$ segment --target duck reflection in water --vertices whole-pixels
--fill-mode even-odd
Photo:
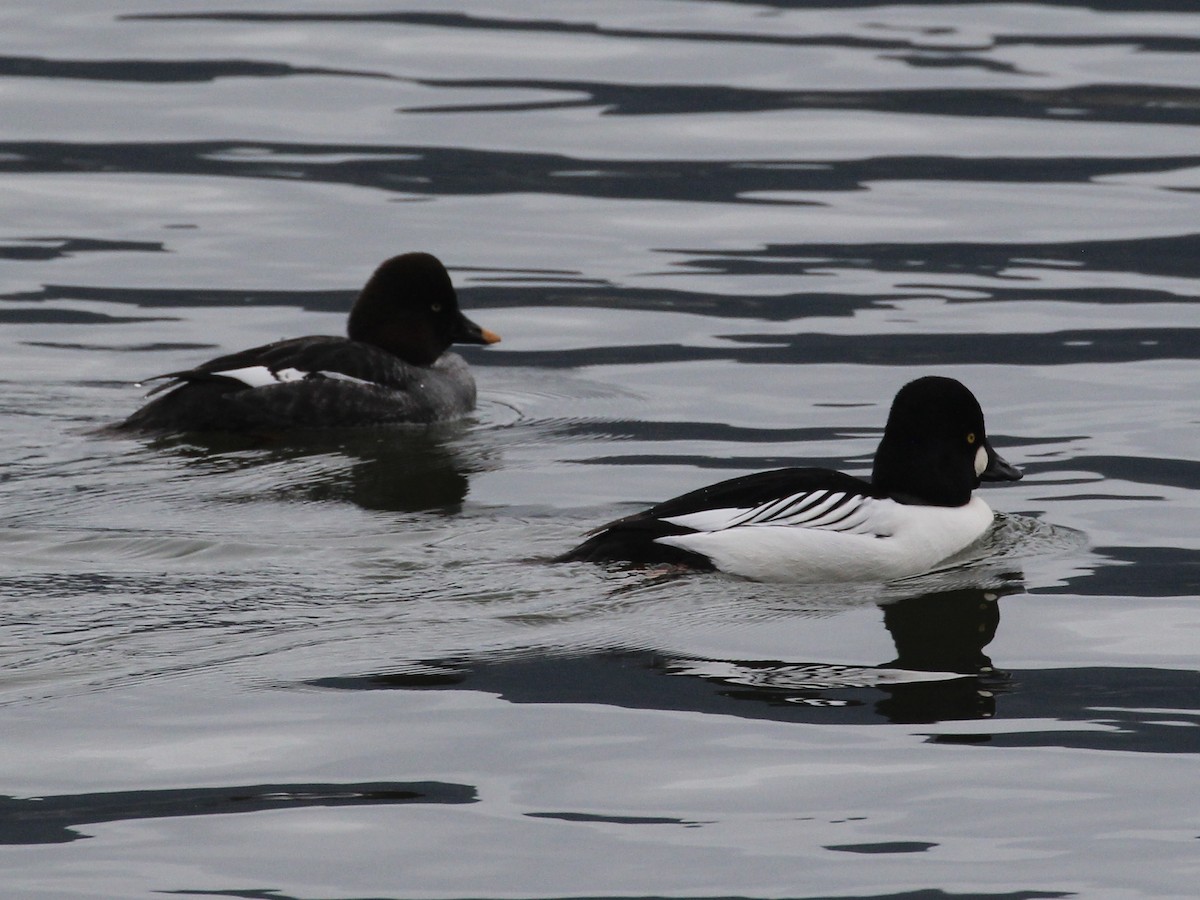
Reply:
[[[317,503],[346,501],[370,511],[413,512],[459,512],[468,493],[470,475],[494,468],[498,451],[475,444],[469,423],[452,422],[417,428],[393,428],[295,431],[289,433],[286,441],[264,441],[261,436],[230,433],[194,433],[184,436],[162,436],[149,445],[156,452],[173,454],[189,468],[204,474],[232,476],[233,494],[226,492],[224,498],[254,503],[271,498]],[[239,478],[246,478],[245,496],[240,498],[236,487]]]
[[[942,589],[878,600],[883,622],[896,646],[896,658],[875,666],[686,656],[648,649],[587,652],[521,648],[479,656],[469,654],[412,659],[385,673],[317,678],[307,684],[337,690],[440,689],[481,691],[514,703],[588,703],[640,709],[666,709],[787,722],[859,724],[930,722],[991,717],[995,710],[995,695],[1007,689],[1007,675],[996,672],[984,651],[999,627],[999,598],[1023,590],[1022,575],[1013,572],[987,577],[985,586],[943,585]]]
[[[1024,589],[1019,572],[987,587],[962,587],[914,595],[880,603],[884,624],[893,639],[897,655],[891,661],[873,666],[738,660],[671,659],[662,665],[668,674],[693,676],[724,685],[726,697],[783,706],[823,709],[843,708],[848,719],[861,719],[853,712],[872,712],[895,724],[992,717],[995,711],[995,695],[1007,688],[1007,675],[996,671],[983,649],[993,640],[999,624],[999,598]]]

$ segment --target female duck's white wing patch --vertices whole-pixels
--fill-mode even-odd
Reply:
[[[315,374],[325,378],[349,383],[365,385],[374,385],[377,383],[368,380],[359,378],[341,372],[333,371],[323,370]]]
[[[213,375],[238,381],[252,388],[263,387],[276,384],[303,380],[309,374],[293,368],[285,368],[275,371],[264,365],[259,365],[214,372]]]
[[[365,385],[373,383],[338,371],[307,372],[293,367],[287,367],[274,370],[264,364],[214,372],[213,375],[232,379],[240,382],[251,388],[258,388],[280,384],[291,383],[317,378],[323,378],[345,382]]]
[[[812,490],[797,493],[751,507],[730,507],[704,510],[664,518],[664,521],[702,532],[716,532],[734,528],[764,526],[809,528],[860,534],[880,534],[871,524],[871,511],[876,499],[864,495],[830,490]]]

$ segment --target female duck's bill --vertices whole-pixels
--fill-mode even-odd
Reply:
[[[427,253],[406,253],[381,263],[362,290],[349,313],[348,337],[320,335],[288,339],[219,357],[196,367],[155,377],[165,382],[150,393],[159,395],[117,427],[137,431],[274,431],[280,429],[434,422],[464,415],[475,407],[475,382],[463,358],[447,350],[453,343],[494,344],[500,336],[472,322],[462,313],[450,277],[439,259]]]
[[[875,459],[871,481],[822,468],[789,468],[743,476],[693,491],[602,527],[559,560],[674,565],[727,572],[758,580],[803,582],[888,581],[928,571],[981,537],[994,519],[990,507],[971,493],[985,480],[1018,480],[1022,474],[998,455],[987,438],[982,411],[974,395],[955,379],[931,376],[906,384],[895,397]]]

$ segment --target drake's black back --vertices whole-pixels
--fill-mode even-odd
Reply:
[[[707,486],[663,502],[648,509],[605,525],[577,547],[560,557],[557,561],[625,561],[641,564],[679,564],[703,570],[711,570],[715,567],[707,557],[684,549],[656,543],[656,539],[664,536],[693,533],[694,529],[662,520],[710,509],[727,508],[750,508],[803,492],[819,490],[838,491],[856,495],[872,495],[872,486],[861,479],[829,469],[796,467],[749,474]]]

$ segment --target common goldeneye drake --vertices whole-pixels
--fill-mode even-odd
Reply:
[[[984,480],[1019,480],[1022,474],[998,455],[988,440],[979,403],[966,387],[952,378],[929,376],[905,384],[894,400],[875,459],[871,481],[823,468],[786,468],[734,478],[683,495],[596,529],[585,542],[558,559],[565,561],[664,563],[706,570],[715,569],[756,580],[797,582],[888,581],[929,571],[982,536],[994,519],[991,508],[971,492]]]
[[[471,322],[461,311],[448,273],[438,258],[426,253],[408,253],[386,260],[371,276],[352,307],[348,322],[348,338],[321,335],[283,340],[217,358],[191,369],[154,376],[167,381],[149,393],[167,391],[127,418],[118,428],[145,431],[249,431],[301,427],[321,427],[430,422],[460,416],[475,408],[475,383],[463,358],[446,350],[453,343],[493,344],[500,336]]]

